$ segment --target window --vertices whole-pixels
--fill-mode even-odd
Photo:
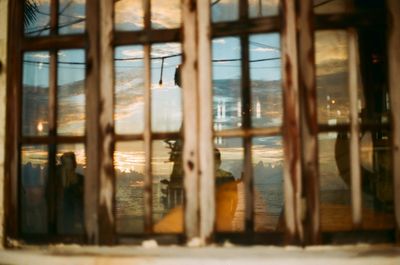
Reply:
[[[229,240],[236,243],[295,244],[340,243],[352,241],[394,242],[396,230],[394,188],[399,175],[393,161],[396,130],[391,118],[393,113],[392,92],[386,73],[390,62],[386,47],[387,10],[382,2],[349,0],[311,1],[268,0],[158,1],[125,0],[113,1],[78,0],[26,0],[12,3],[9,57],[6,176],[9,183],[6,230],[8,237],[33,242],[76,242],[94,244],[136,243],[148,238],[155,238],[162,243],[183,243],[197,237],[206,242],[222,242]]]

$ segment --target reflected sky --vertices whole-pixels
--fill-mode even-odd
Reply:
[[[152,61],[151,78],[153,114],[152,119],[153,131],[179,131],[182,123],[182,89],[174,84],[174,77],[177,66],[181,63],[181,44],[173,43],[153,45],[151,53]],[[240,85],[241,81],[240,42],[239,38],[229,37],[212,40],[214,89],[218,90],[214,95],[214,117],[216,130],[238,126],[241,121]],[[279,33],[250,36],[249,41],[250,63],[252,86],[254,91],[252,100],[256,119],[258,108],[262,115],[272,115],[274,121],[273,125],[281,125],[281,96],[272,97],[272,92],[281,93],[280,38]],[[143,89],[144,85],[143,64],[141,60],[116,61],[116,109],[115,113],[116,127],[116,132],[121,134],[132,133],[143,133]],[[328,32],[316,32],[316,56],[317,72],[319,80],[330,78],[336,80],[347,72],[347,38],[338,33]],[[66,62],[84,62],[84,53],[80,51],[62,51],[58,53],[60,62],[59,69],[61,73],[58,77],[59,91],[73,84],[76,87],[83,88],[84,80],[84,65],[69,64]],[[24,58],[24,86],[36,87],[37,91],[48,87],[49,77],[48,66],[49,56],[48,52],[37,52],[27,54]],[[116,2],[116,10],[120,10],[115,20],[122,22],[130,18],[135,18],[134,11],[140,17],[140,8],[124,8],[129,7],[141,6],[141,1],[121,1]],[[143,58],[143,51],[141,46],[125,46],[115,48],[115,59]],[[70,113],[75,107],[84,108],[84,89],[75,89],[75,94],[68,95],[68,101],[72,107],[68,108]],[[153,159],[160,162],[160,174],[165,174],[171,168],[165,164],[169,157],[160,156]],[[117,168],[124,170],[132,170],[144,166],[135,159],[129,165],[118,164]],[[153,12],[167,12],[171,7],[163,1],[155,3],[160,7]],[[116,154],[116,158],[125,156],[131,157],[140,155],[126,150]],[[234,157],[235,153],[233,147],[226,146],[224,153]],[[60,115],[59,124],[71,122],[67,115]],[[74,113],[74,122],[82,122],[85,116]],[[262,95],[279,104],[275,106],[263,101]],[[333,83],[324,82],[325,91],[335,87]],[[266,122],[259,125],[253,120],[254,126],[268,126]],[[255,155],[263,155],[261,151],[257,153],[257,144],[254,149]],[[221,1],[221,5],[231,2],[234,6],[234,1]],[[269,159],[280,155],[270,153]],[[78,5],[83,4],[83,0],[73,2]],[[165,21],[166,28],[174,24]],[[40,1],[40,5],[46,5],[46,1]],[[275,162],[280,163],[278,157]],[[218,123],[223,124],[219,128]],[[267,1],[262,3],[268,5]]]

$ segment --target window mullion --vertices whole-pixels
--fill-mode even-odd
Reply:
[[[87,61],[86,84],[85,82],[87,103],[86,104],[86,115],[87,119],[86,126],[86,148],[87,162],[86,175],[84,183],[84,216],[86,237],[89,244],[95,244],[99,243],[99,230],[98,225],[99,215],[98,211],[99,173],[100,164],[99,145],[100,141],[99,136],[99,98],[100,70],[99,41],[99,1],[95,0],[87,0],[87,5],[90,7],[86,9],[88,39],[89,47],[86,53]]]
[[[99,214],[99,238],[100,244],[113,244],[115,241],[115,218],[114,211],[115,183],[113,162],[114,144],[114,119],[113,115],[114,105],[114,55],[112,43],[113,33],[113,1],[100,1],[100,15],[98,23],[100,24],[99,52],[100,60],[100,82],[99,86],[100,92],[100,99],[98,103],[100,110],[99,114],[100,122],[100,140],[99,144],[100,152],[100,169]]]
[[[144,44],[144,56],[145,78],[144,107],[145,105],[144,114],[144,134],[145,156],[145,164],[144,197],[144,226],[145,232],[149,233],[153,233],[152,210],[152,186],[152,162],[151,164],[152,156],[152,146],[151,109],[152,109],[151,104],[151,48],[150,44]],[[151,30],[151,5],[150,0],[143,1],[144,5],[144,24],[145,30],[148,34]]]
[[[318,242],[319,238],[319,195],[318,158],[318,137],[317,114],[315,62],[314,35],[313,4],[312,0],[300,0],[296,2],[299,7],[299,11],[297,19],[298,37],[298,61],[302,63],[298,70],[299,74],[300,123],[301,133],[301,155],[302,181],[303,183],[301,191],[302,195],[301,210],[305,232],[304,242],[308,244],[313,244]]]
[[[183,157],[184,180],[185,198],[185,208],[184,219],[186,236],[188,240],[199,236],[199,152],[198,138],[199,136],[199,121],[198,82],[197,67],[198,61],[197,46],[197,42],[196,8],[192,8],[192,0],[182,0],[183,36],[183,50],[182,81],[183,107],[183,130],[184,134]]]
[[[281,34],[282,52],[281,53],[283,69],[282,73],[283,87],[284,121],[283,128],[284,164],[283,175],[284,173],[284,205],[286,230],[288,243],[293,243],[299,238],[303,238],[303,230],[301,224],[301,181],[300,132],[299,93],[298,72],[299,68],[297,54],[297,44],[295,3],[291,0],[283,0],[281,11],[282,20],[284,21]]]
[[[199,107],[199,144],[200,186],[200,236],[203,241],[207,241],[212,235],[215,219],[215,200],[214,163],[209,162],[214,160],[213,141],[213,112],[211,66],[211,42],[209,33],[211,30],[209,1],[197,1],[198,31],[198,65]]]
[[[363,89],[359,90],[360,82],[359,68],[360,69],[358,54],[359,49],[357,44],[358,42],[356,30],[353,28],[348,31],[349,41],[348,48],[349,46],[349,84],[350,116],[350,165],[352,165],[350,169],[351,177],[351,185],[352,219],[354,227],[360,227],[362,220],[362,203],[361,178],[360,155],[359,120],[358,115],[358,91],[363,91]]]
[[[396,0],[388,0],[387,3],[388,9],[390,13],[389,18],[391,22],[389,25],[388,53],[389,69],[389,82],[390,100],[392,135],[392,148],[393,162],[394,196],[395,214],[397,226],[397,239],[399,242],[400,220],[400,192],[398,192],[400,189],[400,163],[396,162],[396,158],[400,158],[400,101],[399,103],[400,95],[400,83],[398,80],[398,75],[400,71],[400,49],[399,51],[400,43],[400,2]]]

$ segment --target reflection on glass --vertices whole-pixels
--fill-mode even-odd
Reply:
[[[366,131],[362,133],[360,141],[360,162],[362,178],[362,225],[363,229],[387,229],[394,228],[393,203],[394,190],[393,189],[393,179],[391,170],[392,164],[391,158],[390,139],[387,132],[376,132]],[[348,133],[326,133],[319,136],[319,153],[321,192],[321,227],[322,231],[344,231],[353,229],[351,213],[351,191],[350,187],[351,183],[350,167],[355,165],[350,164],[350,142]]]
[[[366,229],[389,229],[395,227],[393,211],[394,187],[392,168],[392,154],[390,134],[387,131],[369,130],[363,133],[360,140],[361,150],[362,186],[363,190],[363,227]]]
[[[317,88],[318,122],[324,124],[336,124],[349,122],[349,106],[348,83],[348,40],[346,31],[316,31],[315,40],[316,60]]]
[[[154,232],[159,233],[179,233],[183,232],[183,201],[184,197],[183,178],[182,155],[182,150],[183,144],[181,139],[166,139],[166,140],[153,141],[153,156],[152,160],[153,182],[153,214]]]
[[[44,36],[49,34],[50,24],[50,0],[43,0],[39,1],[35,0],[25,0],[24,11],[24,32],[26,36]]]
[[[22,124],[22,134],[25,136],[33,136],[46,135],[48,132],[48,101],[49,79],[49,52],[30,52],[23,55],[23,75]]]
[[[152,94],[152,130],[155,132],[176,132],[180,130],[182,122],[182,109],[180,81],[176,77],[180,74],[181,54],[181,45],[177,43],[167,43],[163,44],[152,45],[151,56],[151,74],[152,82],[151,86]]]
[[[181,11],[180,0],[167,0],[169,1],[161,0],[151,0],[151,20],[152,28],[157,29],[176,28],[180,27],[181,23]]]
[[[115,125],[115,130],[117,134],[127,134],[142,133],[144,126],[144,79],[143,46],[124,46],[115,48],[115,109],[114,113]]]
[[[77,34],[85,32],[85,24],[86,0],[60,0],[59,5],[59,23],[58,28],[60,34]]]
[[[47,219],[48,215],[47,208],[47,204],[48,200],[46,188],[47,184],[48,169],[47,164],[48,155],[47,146],[39,145],[36,146],[30,145],[21,147],[21,175],[20,184],[21,193],[20,191],[21,227],[22,233],[42,234],[47,233]]]
[[[249,16],[252,18],[257,17],[274,16],[278,15],[279,0],[249,0]]]
[[[58,53],[58,91],[57,95],[58,105],[58,127],[57,131],[59,135],[84,135],[85,127],[85,106],[86,102],[85,93],[85,54],[83,50],[60,50]]]
[[[144,22],[143,20],[144,14],[142,5],[143,1],[141,0],[120,0],[115,2],[114,10],[115,14],[114,19],[115,26],[115,30],[120,31],[137,31],[143,29]]]
[[[242,180],[243,170],[243,142],[241,138],[215,138],[215,166],[216,174],[215,178],[216,192],[216,231],[243,231],[244,229],[245,210],[244,201],[244,188]]]
[[[319,164],[320,186],[320,219],[322,231],[344,231],[352,229],[351,196],[350,158],[348,132],[340,133],[332,132],[330,133],[324,133],[319,135]]]
[[[241,82],[241,48],[239,38],[230,37],[228,38],[213,39],[212,46],[213,96],[214,128],[216,130],[221,130],[241,127],[242,115]]]
[[[253,138],[252,155],[254,186],[254,199],[255,207],[254,211],[255,217],[255,231],[283,231],[285,226],[284,216],[283,214],[284,210],[283,177],[283,148],[282,139],[279,135],[275,137],[261,137]]]
[[[116,182],[116,227],[117,233],[123,234],[126,233],[142,233],[144,230],[144,184],[145,158],[143,142],[141,140],[136,142],[121,142],[116,144],[114,155],[114,159]]]
[[[349,13],[353,11],[354,7],[353,0],[328,0],[330,1],[324,0],[314,0],[314,12],[317,14],[326,14],[331,13],[329,14],[338,13]]]
[[[388,62],[387,62],[385,33],[378,29],[372,29],[367,31],[359,30],[357,35],[360,54],[360,69],[362,80],[362,89],[359,93],[359,97],[361,102],[359,108],[361,123],[366,124],[388,124],[390,115],[389,92],[387,82],[387,68]]]
[[[56,179],[49,182],[50,195],[54,192],[56,200],[51,205],[51,210],[56,212],[57,218],[57,226],[59,234],[83,234],[84,230],[84,217],[83,219],[84,209],[83,207],[84,203],[84,169],[86,166],[86,160],[84,144],[66,144],[57,146],[57,156]]]
[[[250,58],[250,74],[251,82],[252,104],[252,123],[253,127],[257,127],[280,126],[282,123],[282,113],[283,115],[282,102],[281,73],[280,46],[280,39],[279,34],[263,34],[261,35],[252,35],[249,40]]]
[[[231,21],[237,20],[239,17],[239,1],[237,0],[211,0],[212,16],[212,22],[216,22]]]

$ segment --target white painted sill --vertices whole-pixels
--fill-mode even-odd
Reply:
[[[147,247],[124,246],[104,247],[69,245],[54,245],[43,247],[33,246],[9,250],[0,250],[0,264],[23,264],[56,265],[61,264],[65,265],[82,264],[114,264],[118,265],[135,264],[186,265],[203,265],[226,264],[230,265],[275,264],[298,264],[317,265],[343,264],[350,265],[355,264],[400,265],[400,247],[388,245],[362,245],[340,246],[322,246],[302,248],[298,247],[267,247],[263,246],[241,247],[231,245],[224,247],[209,246],[205,247],[181,247],[177,246],[159,247],[151,245]]]

